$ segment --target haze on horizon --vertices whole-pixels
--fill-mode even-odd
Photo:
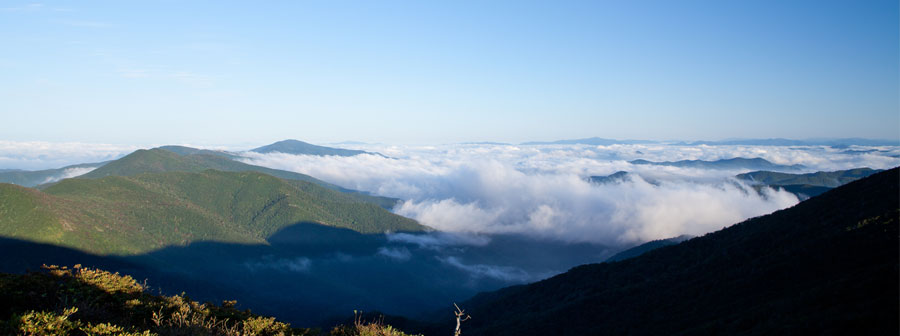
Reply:
[[[867,138],[900,139],[898,2],[894,1],[759,1],[727,4],[720,1],[676,2],[474,2],[303,2],[279,1],[260,3],[149,1],[4,1],[0,6],[0,115],[0,140],[116,144],[144,146],[151,144],[244,145],[248,148],[290,138],[323,144],[350,140],[385,143],[524,142],[594,137],[660,140],[717,140],[727,138]]]

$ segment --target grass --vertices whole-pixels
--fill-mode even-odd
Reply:
[[[184,293],[172,296],[155,295],[150,293],[147,285],[139,283],[129,276],[75,265],[74,267],[45,266],[42,271],[20,275],[0,274],[0,318],[0,333],[7,335],[124,335],[129,336],[208,335],[239,336],[324,335],[319,329],[296,328],[270,317],[256,315],[248,310],[237,309],[237,301],[224,301],[220,304],[200,303],[192,300]],[[377,321],[367,323],[357,318],[353,324],[335,327],[328,335],[341,336],[408,336],[401,331]]]

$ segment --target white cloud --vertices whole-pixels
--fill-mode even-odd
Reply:
[[[74,164],[101,162],[116,159],[142,147],[138,146],[72,142],[45,142],[33,141],[29,142],[19,141],[6,141],[0,140],[0,168],[34,170],[56,168]]]
[[[243,264],[247,269],[254,272],[261,270],[273,270],[285,272],[305,273],[309,271],[312,263],[310,259],[305,257],[287,258],[281,258],[277,259],[270,257],[264,257],[259,260],[251,261],[247,261]]]
[[[867,166],[882,169],[900,165],[900,149],[893,147],[839,149],[821,146],[805,147],[627,145],[598,146],[576,145],[541,146],[487,145],[395,146],[356,144],[347,147],[386,154],[389,158],[372,155],[359,155],[351,157],[246,153],[248,163],[303,173],[350,188],[403,199],[394,211],[440,230],[462,233],[521,233],[556,239],[614,244],[632,243],[687,234],[697,235],[793,205],[798,201],[792,194],[782,191],[766,190],[762,196],[731,178],[747,169],[713,170],[630,164],[629,160],[644,159],[653,161],[714,160],[738,157],[761,158],[783,165],[803,164],[810,171],[847,169]],[[637,178],[618,184],[596,185],[585,181],[586,176],[611,174],[618,171],[636,172]]]
[[[480,264],[464,264],[459,258],[452,256],[446,257],[438,257],[438,260],[448,265],[464,271],[474,278],[489,278],[509,282],[525,282],[535,280],[533,276],[529,275],[526,271],[515,267]]]
[[[83,167],[79,168],[68,168],[64,170],[61,174],[54,176],[46,178],[41,184],[49,183],[59,181],[63,179],[75,177],[86,174],[94,170],[99,167]]]
[[[410,259],[412,255],[410,251],[403,247],[396,248],[394,247],[382,247],[378,249],[376,254],[400,261],[406,261]]]

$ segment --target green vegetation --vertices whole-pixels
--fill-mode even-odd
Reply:
[[[834,188],[845,184],[871,175],[883,171],[867,168],[859,168],[855,169],[835,171],[831,172],[821,172],[802,174],[795,174],[767,171],[758,171],[742,174],[735,176],[739,179],[770,185],[804,185]]]
[[[260,153],[270,153],[277,152],[298,155],[315,155],[324,156],[328,155],[339,156],[352,156],[362,154],[370,154],[381,155],[376,153],[370,153],[359,150],[352,150],[320,146],[314,145],[301,141],[290,139],[281,141],[265,146],[253,149],[250,151]]]
[[[137,254],[172,245],[185,245],[197,241],[213,241],[239,243],[265,243],[265,239],[280,229],[299,223],[314,223],[353,230],[362,233],[382,233],[388,231],[419,231],[427,229],[410,219],[395,215],[374,204],[362,201],[351,195],[324,188],[309,182],[284,180],[257,172],[226,172],[208,170],[198,173],[176,172],[144,174],[129,177],[112,176],[96,179],[67,179],[39,191],[7,184],[0,184],[0,235],[9,237],[70,247],[93,253],[126,255]]]
[[[846,184],[882,171],[868,168],[859,168],[855,169],[829,172],[821,172],[802,174],[795,174],[767,171],[758,171],[737,175],[736,178],[754,183],[757,191],[766,186],[777,189],[783,189],[796,195],[802,200],[821,194],[836,187]]]
[[[98,167],[108,162],[100,162],[98,163],[88,163],[68,166],[56,169],[50,169],[33,171],[19,170],[0,170],[0,183],[9,183],[29,187],[33,187],[42,184],[55,181],[65,177],[70,170],[74,170]]]
[[[122,335],[130,336],[171,335],[221,335],[225,336],[282,335],[321,335],[317,329],[295,328],[274,318],[255,315],[248,310],[240,310],[236,308],[237,301],[225,301],[218,305],[193,301],[184,293],[172,296],[152,295],[145,284],[140,284],[131,277],[101,270],[85,268],[76,265],[72,268],[45,265],[43,272],[34,272],[22,275],[0,274],[0,333],[7,335]],[[335,327],[328,335],[341,336],[408,336],[403,332],[377,322],[366,323],[357,317],[355,324]]]
[[[102,167],[79,177],[82,178],[100,178],[110,176],[132,176],[147,173],[182,172],[200,172],[211,169],[229,172],[258,172],[294,182],[309,182],[333,190],[344,192],[361,201],[373,203],[385,208],[391,208],[397,203],[397,199],[369,195],[359,192],[345,189],[303,174],[252,165],[234,160],[238,157],[226,153],[178,146],[166,146],[160,148],[136,151],[124,157],[109,163]]]
[[[474,318],[466,324],[466,333],[484,335],[520,335],[725,334],[788,334],[881,335],[896,334],[900,309],[897,305],[900,261],[897,254],[900,231],[900,169],[895,168],[842,186],[790,208],[744,222],[676,245],[658,248],[637,257],[617,262],[578,266],[565,273],[530,285],[510,287],[494,292],[480,294],[462,305]],[[450,314],[437,318],[443,323],[427,331],[434,332],[449,329]]]

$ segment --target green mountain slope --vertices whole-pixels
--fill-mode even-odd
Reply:
[[[767,171],[758,171],[737,175],[736,178],[757,184],[757,189],[763,186],[771,187],[776,189],[781,188],[796,195],[802,200],[819,195],[834,188],[845,184],[871,175],[882,171],[868,168],[859,168],[855,169],[827,172],[822,171],[814,173],[800,174],[795,174]]]
[[[227,153],[176,146],[166,146],[148,150],[139,150],[117,160],[110,162],[104,166],[79,177],[82,178],[99,178],[109,176],[133,176],[145,173],[178,172],[201,172],[208,169],[232,172],[259,172],[290,181],[298,186],[304,184],[295,182],[310,182],[326,188],[347,193],[358,200],[375,204],[390,209],[397,203],[398,199],[370,195],[360,192],[343,188],[303,174],[251,165],[233,159],[238,158]]]
[[[766,171],[756,171],[737,175],[736,177],[740,179],[770,185],[807,185],[834,188],[845,184],[871,175],[883,171],[867,168],[859,168],[855,169],[826,172],[822,171],[813,173],[801,174],[796,174]]]
[[[257,153],[272,153],[276,152],[299,155],[315,155],[324,156],[328,155],[337,156],[352,156],[362,154],[370,154],[381,155],[376,153],[371,153],[359,150],[353,150],[321,146],[311,144],[301,141],[291,139],[282,141],[250,150]]]
[[[41,184],[54,182],[61,179],[71,177],[76,174],[78,174],[85,170],[100,167],[108,162],[99,162],[97,163],[88,163],[68,166],[60,168],[33,171],[19,170],[6,170],[0,171],[0,183],[9,183],[29,187],[37,186]]]
[[[900,261],[897,253],[900,210],[900,175],[896,168],[845,185],[789,208],[672,246],[663,247],[634,258],[618,262],[579,266],[563,274],[535,283],[482,294],[460,305],[474,317],[463,326],[463,333],[474,335],[542,335],[781,334],[896,335],[900,311],[897,304]],[[447,330],[445,324],[434,331]]]
[[[175,172],[143,174],[129,177],[111,176],[98,179],[67,179],[46,188],[43,192],[6,184],[0,186],[0,235],[39,242],[51,243],[99,254],[137,254],[172,245],[184,245],[196,241],[211,241],[245,243],[264,243],[268,236],[280,229],[293,224],[308,222],[349,229],[364,233],[379,233],[387,231],[420,231],[426,229],[414,221],[391,213],[374,204],[363,202],[349,195],[302,181],[287,181],[257,172],[226,172],[207,170],[199,173]]]

